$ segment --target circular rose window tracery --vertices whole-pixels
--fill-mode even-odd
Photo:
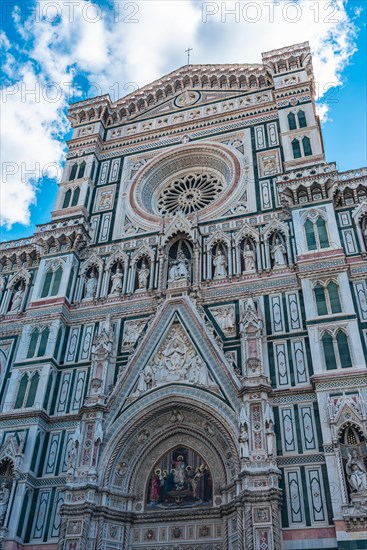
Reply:
[[[157,202],[157,208],[162,215],[172,214],[180,211],[185,214],[190,214],[207,206],[220,194],[224,187],[223,183],[219,177],[213,174],[207,173],[192,173],[173,180],[160,192]]]

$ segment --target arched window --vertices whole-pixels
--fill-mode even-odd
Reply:
[[[346,335],[342,330],[337,333],[336,340],[338,349],[340,364],[342,368],[347,368],[352,367],[352,361],[349,348],[348,339]]]
[[[325,289],[321,284],[317,284],[314,288],[315,300],[316,298],[317,311],[318,315],[327,315],[328,313],[327,306],[326,302]]]
[[[25,406],[26,407],[32,407],[34,404],[37,390],[40,376],[38,372],[37,372],[32,376]]]
[[[62,276],[63,270],[61,266],[59,266],[55,272],[53,274],[53,281],[50,295],[53,296],[57,295],[59,290],[61,280]]]
[[[306,117],[304,112],[303,110],[299,110],[297,115],[298,117],[298,123],[300,128],[306,127],[307,125]]]
[[[71,198],[71,191],[72,190],[68,189],[65,194],[63,203],[62,208],[67,208],[69,206]]]
[[[28,384],[28,376],[25,372],[21,378],[18,390],[17,396],[15,401],[14,408],[17,409],[22,407]]]
[[[43,285],[41,293],[41,298],[50,296],[54,296],[58,294],[62,277],[63,271],[62,267],[60,265],[56,270],[50,269],[46,274]]]
[[[324,219],[320,217],[319,216],[316,223],[317,229],[317,235],[320,247],[321,248],[325,248],[329,247],[329,242],[327,233],[326,224]]]
[[[77,187],[74,192],[73,195],[71,206],[76,206],[78,203],[80,192],[80,187]]]
[[[38,357],[44,356],[46,351],[47,344],[50,332],[48,327],[46,327],[41,331],[37,328],[33,331],[31,337],[29,346],[27,354],[27,358]]]
[[[70,181],[74,180],[76,177],[78,166],[78,164],[76,163],[74,163],[71,168],[69,180]]]
[[[49,328],[47,327],[42,331],[41,335],[40,342],[37,354],[38,357],[43,357],[45,354],[49,336]]]
[[[302,155],[301,152],[300,144],[298,139],[293,139],[292,142],[292,147],[294,159],[301,158]]]
[[[325,362],[327,371],[328,370],[332,370],[337,368],[336,358],[334,348],[333,339],[330,333],[325,333],[322,338],[322,342]]]
[[[36,328],[33,332],[31,336],[30,342],[27,355],[27,358],[31,358],[35,356],[37,346],[39,337],[39,330]]]
[[[297,129],[296,118],[294,113],[290,112],[287,116],[288,120],[289,130],[293,130]]]
[[[340,330],[335,334],[333,335],[326,333],[322,336],[322,341],[325,363],[327,370],[330,370],[338,368],[348,368],[352,367],[352,361],[349,346],[348,338],[344,331]]]
[[[86,162],[84,161],[82,161],[79,167],[78,176],[78,178],[80,178],[84,177],[85,170],[86,166]]]
[[[339,313],[342,311],[341,306],[338,287],[336,283],[332,281],[328,284],[327,289],[331,312],[334,313]]]
[[[314,293],[316,302],[317,310],[318,315],[328,315],[340,313],[342,312],[338,286],[335,282],[331,281],[326,287],[319,283],[314,287]]]
[[[309,219],[307,219],[304,225],[307,244],[308,250],[310,251],[315,250],[317,249],[317,245],[314,228],[314,223]]]
[[[305,233],[307,245],[309,251],[318,249],[319,248],[325,248],[329,247],[329,241],[326,226],[325,220],[319,215],[315,221],[315,216],[311,219],[309,218],[305,221],[304,226]]]
[[[305,157],[306,156],[311,156],[312,154],[311,144],[310,139],[306,136],[305,135],[302,139],[302,143]]]

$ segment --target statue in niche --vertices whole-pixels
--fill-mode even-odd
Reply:
[[[276,238],[275,242],[271,248],[271,255],[274,261],[274,267],[277,267],[286,265],[286,261],[285,257],[286,253],[286,250],[279,238]]]
[[[274,455],[274,429],[272,420],[266,422],[266,432],[267,452],[269,457]]]
[[[71,449],[68,453],[67,472],[68,477],[69,476],[73,476],[76,466],[77,462],[78,444],[78,443],[73,437]]]
[[[171,265],[169,271],[169,277],[168,282],[176,281],[182,279],[188,279],[189,275],[189,261],[185,255],[181,250],[177,255],[176,260],[171,260]]]
[[[3,481],[1,485],[0,492],[0,526],[3,528],[10,497],[10,491],[7,487],[5,481]]]
[[[243,253],[244,267],[244,273],[254,271],[256,270],[256,255],[254,251],[247,242],[245,246]]]
[[[147,289],[150,272],[150,270],[147,264],[144,260],[140,269],[138,269],[138,288],[141,290],[145,290]]]
[[[97,281],[98,283],[94,269],[92,269],[92,270],[89,277],[87,277],[85,287],[85,299],[94,299],[96,294],[97,286]]]
[[[22,285],[15,292],[13,296],[12,304],[11,305],[10,312],[20,312],[23,300],[24,293],[25,291]]]
[[[239,441],[240,445],[240,455],[241,459],[248,459],[249,457],[249,442],[248,427],[246,423],[242,425],[241,424],[240,431]]]
[[[134,345],[138,339],[146,323],[146,320],[138,320],[134,321],[126,321],[124,327],[123,340],[123,344],[122,342],[123,347],[128,347]]]
[[[349,484],[353,493],[367,493],[367,472],[366,467],[362,459],[359,458],[357,450],[353,449],[351,453],[348,453],[348,460],[346,466],[346,471]]]
[[[122,271],[120,265],[118,265],[116,271],[111,277],[112,285],[110,294],[113,295],[117,295],[121,294],[123,286],[123,276]]]
[[[241,407],[240,414],[240,426],[246,425],[248,428],[249,424],[249,404],[247,403],[243,403]]]
[[[222,278],[227,277],[227,261],[225,256],[221,248],[219,248],[216,255],[215,255],[213,260],[214,268],[214,278]]]

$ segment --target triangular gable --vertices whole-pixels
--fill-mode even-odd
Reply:
[[[187,384],[214,393],[231,406],[235,403],[240,384],[222,350],[214,339],[208,335],[207,329],[203,320],[198,313],[192,301],[186,297],[168,299],[157,314],[128,364],[126,371],[117,383],[111,397],[111,413],[114,418],[122,404],[122,409],[129,403],[164,385]]]

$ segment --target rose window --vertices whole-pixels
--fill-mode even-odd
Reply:
[[[219,177],[215,175],[207,173],[192,173],[176,179],[175,179],[161,191],[157,200],[157,205],[159,212],[163,215],[171,214],[180,211],[186,215],[206,207],[219,195],[225,186]]]

